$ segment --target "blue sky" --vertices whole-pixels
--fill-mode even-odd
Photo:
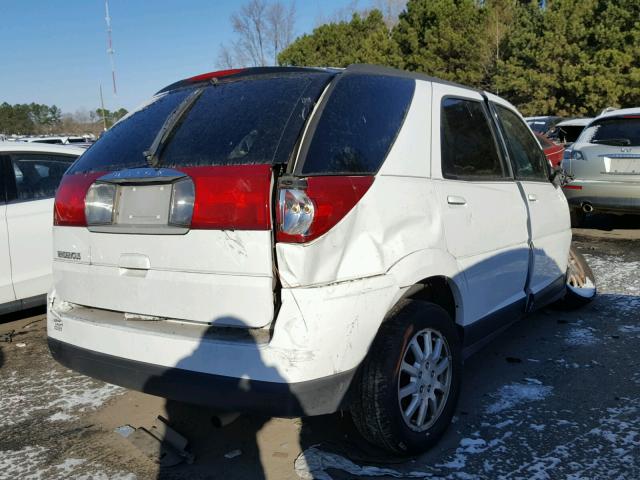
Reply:
[[[219,45],[234,38],[228,17],[244,2],[237,0],[110,0],[118,89],[118,96],[114,97],[111,88],[111,71],[106,49],[106,30],[103,0],[0,0],[0,102],[57,104],[65,113],[82,109],[94,109],[99,106],[99,86],[102,82],[106,108],[114,109],[118,107],[133,108],[164,86],[182,78],[216,69],[216,62]],[[296,0],[296,33],[311,32],[319,21],[352,4],[353,0]],[[368,0],[360,0],[358,7],[369,6]]]

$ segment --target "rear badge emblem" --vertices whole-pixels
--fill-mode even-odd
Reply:
[[[71,260],[81,260],[81,253],[77,252],[57,251],[57,254],[58,258],[66,259]]]

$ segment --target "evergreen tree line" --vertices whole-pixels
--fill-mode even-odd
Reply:
[[[29,134],[45,132],[50,129],[54,129],[61,123],[62,111],[55,105],[50,106],[36,103],[11,105],[5,102],[0,104],[0,132],[22,134]]]
[[[123,108],[114,111],[98,109],[87,112],[78,112],[74,114],[65,114],[55,105],[50,105],[32,103],[28,104],[10,104],[4,101],[0,106],[0,133],[24,135],[62,133],[72,134],[93,133],[99,133],[106,122],[107,129],[126,114],[127,110]]]
[[[345,67],[353,63],[373,63],[415,71],[497,93],[511,101],[526,115],[592,116],[609,106],[622,108],[640,105],[640,0],[548,0],[544,2],[516,0],[410,0],[392,27],[378,9],[354,15],[350,21],[327,23],[298,38],[277,56],[280,65]]]

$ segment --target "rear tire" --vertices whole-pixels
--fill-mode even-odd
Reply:
[[[382,326],[362,367],[350,409],[356,427],[366,440],[394,454],[408,455],[421,453],[433,446],[445,432],[452,419],[459,395],[462,369],[461,347],[455,324],[444,309],[435,304],[411,300],[403,300],[392,310],[388,319]]]
[[[586,260],[581,253],[571,245],[569,255],[569,260],[567,268],[567,275],[565,296],[555,304],[560,308],[566,310],[573,310],[581,307],[589,303],[595,298],[597,291],[594,275]]]

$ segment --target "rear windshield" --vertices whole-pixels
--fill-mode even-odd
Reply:
[[[172,134],[159,156],[159,166],[174,167],[286,163],[306,119],[332,75],[324,73],[306,72],[302,73],[257,76],[253,78],[185,88],[158,95],[148,104],[119,122],[102,136],[73,166],[69,173],[112,170],[148,166],[144,152],[148,151],[166,120],[196,88],[205,88],[201,95],[173,129]]]
[[[399,77],[352,74],[340,78],[334,88],[323,109],[313,137],[306,153],[302,169],[302,175],[325,174],[364,174],[375,173],[381,166],[401,127],[412,100],[415,86],[414,79]]]
[[[585,129],[580,137],[580,142],[617,146],[640,146],[640,117],[616,117],[597,120]]]

